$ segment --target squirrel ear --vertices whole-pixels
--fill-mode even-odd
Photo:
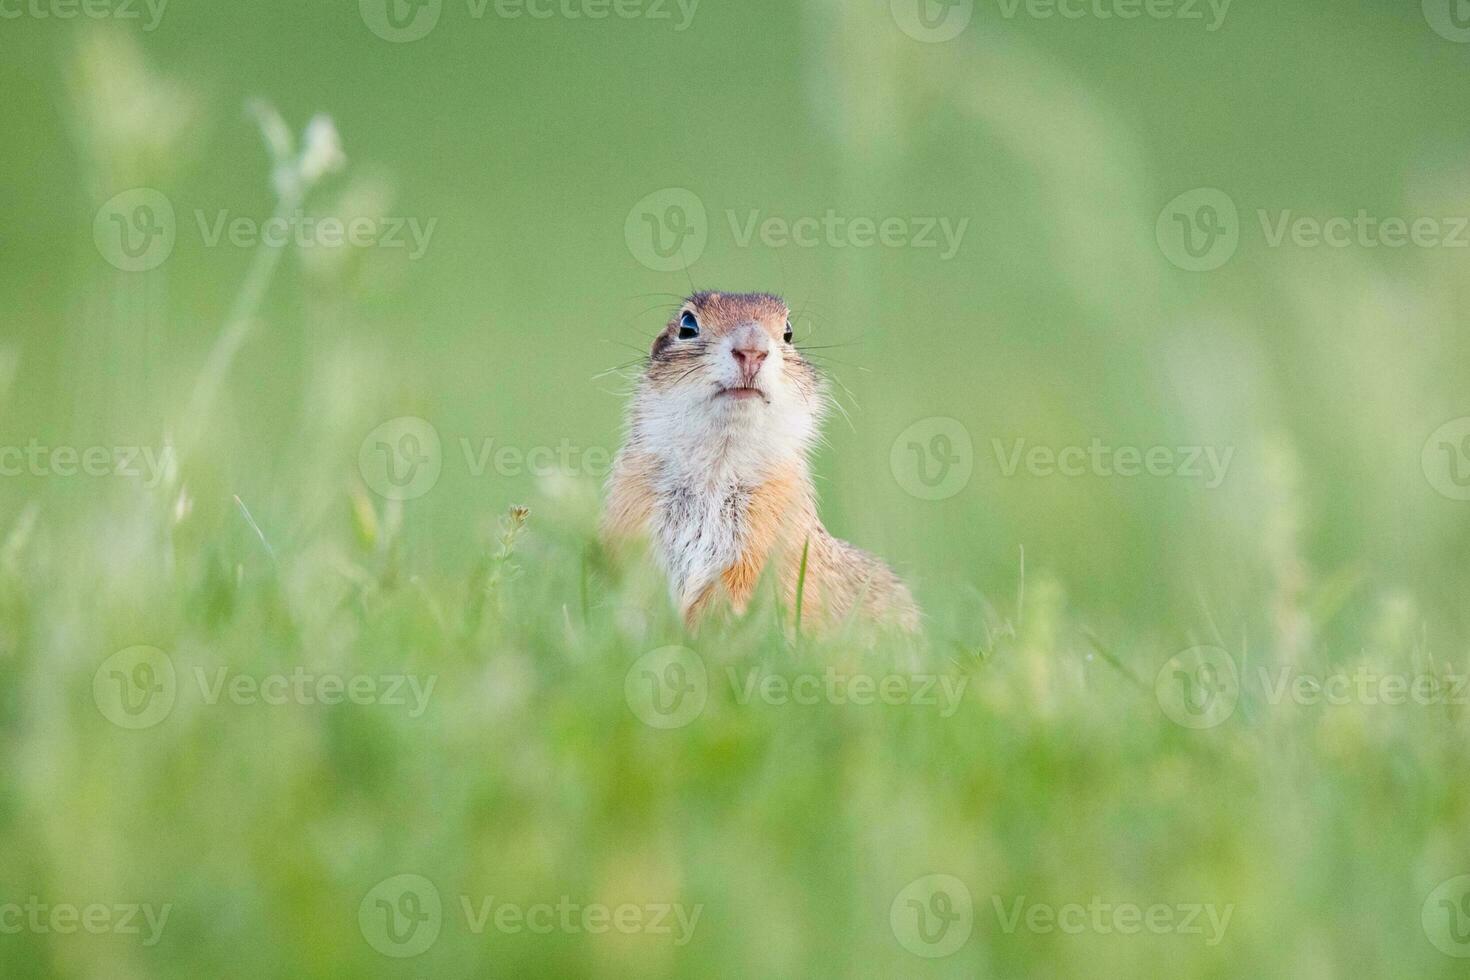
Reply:
[[[656,359],[672,342],[672,338],[667,331],[658,334],[652,345],[651,356]]]

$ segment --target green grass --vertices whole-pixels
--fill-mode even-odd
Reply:
[[[173,904],[159,943],[144,948],[137,937],[20,933],[0,943],[5,975],[260,976],[1038,975],[1455,976],[1459,967],[1425,940],[1419,909],[1432,888],[1470,865],[1464,707],[1271,704],[1249,679],[1233,715],[1213,729],[1187,730],[1165,715],[1149,681],[1173,651],[1122,637],[1098,657],[1055,580],[1034,579],[996,610],[974,598],[955,613],[968,627],[914,648],[789,640],[768,603],[746,620],[687,637],[646,569],[607,567],[591,542],[589,494],[538,502],[524,527],[485,542],[486,563],[460,578],[421,575],[380,502],[342,498],[328,519],[293,541],[261,539],[236,507],[198,508],[178,522],[168,493],[124,493],[109,515],[8,537],[3,570],[3,810],[5,896],[35,894],[53,903],[104,900]],[[662,935],[472,932],[460,896],[472,902],[678,903],[703,910],[686,945]],[[289,675],[298,665],[314,672],[436,678],[421,716],[397,704],[209,704],[194,671]],[[1021,896],[1029,903],[1212,905],[1231,914],[1218,946],[1197,935],[1005,932],[994,902],[1010,911]],[[932,675],[964,693],[956,705],[789,703],[748,695],[749,672],[794,676],[832,668],[841,674]],[[179,676],[175,706],[158,724],[134,732],[111,724],[93,699],[93,673],[107,653],[140,642],[167,652]],[[974,935],[952,957],[928,962],[905,951],[889,922],[890,905],[909,882],[932,873],[960,878],[975,899]],[[400,962],[376,953],[359,927],[358,906],[379,881],[403,873],[428,877],[444,901],[441,934],[421,957]],[[646,725],[624,691],[637,658],[668,643],[695,650],[709,672],[703,712],[678,729]],[[1411,631],[1386,621],[1381,669],[1425,668]]]

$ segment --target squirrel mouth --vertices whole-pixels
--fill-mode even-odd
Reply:
[[[715,397],[728,397],[736,400],[759,399],[764,401],[766,397],[762,390],[753,386],[734,386],[720,388]]]

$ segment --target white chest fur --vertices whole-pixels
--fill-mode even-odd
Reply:
[[[669,578],[672,595],[681,609],[687,609],[712,582],[737,561],[744,547],[751,488],[737,483],[715,484],[686,482],[675,479],[660,487],[656,499],[659,557]]]
[[[673,599],[685,611],[742,556],[749,536],[749,507],[754,490],[779,470],[798,464],[816,428],[813,416],[790,402],[790,392],[772,394],[771,404],[711,402],[707,392],[694,397],[646,393],[635,420],[634,437],[640,445],[651,448],[655,459],[653,536],[659,560],[669,578]]]

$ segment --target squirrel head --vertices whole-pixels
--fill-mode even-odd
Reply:
[[[789,307],[778,297],[762,293],[743,294],[700,292],[683,301],[653,343],[642,387],[643,408],[663,421],[659,428],[682,426],[711,437],[748,433],[769,443],[772,449],[804,452],[813,440],[827,401],[823,379],[795,345]]]

